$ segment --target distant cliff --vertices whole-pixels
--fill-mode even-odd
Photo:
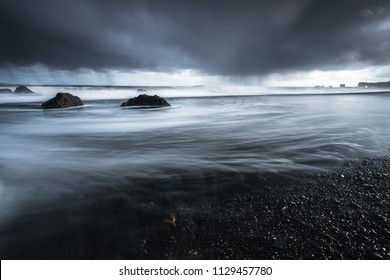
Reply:
[[[388,82],[383,82],[371,83],[363,82],[359,82],[358,87],[369,88],[390,88],[390,81]]]

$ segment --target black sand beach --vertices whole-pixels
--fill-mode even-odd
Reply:
[[[3,103],[0,107],[1,150],[0,157],[0,258],[5,259],[388,259],[390,250],[389,204],[390,160],[388,153],[390,134],[388,110],[388,94],[338,95],[229,96],[223,97],[167,98],[170,107],[140,110],[122,109],[118,99],[95,100],[89,90],[79,90],[76,95],[81,97],[85,106],[67,109],[43,110],[39,107],[48,96],[12,96],[12,103]],[[117,94],[116,90],[104,94]]]
[[[102,193],[95,204],[75,208],[75,203],[68,202],[69,209],[47,214],[43,220],[41,215],[27,221],[20,220],[1,233],[1,258],[6,259],[199,259],[390,259],[390,218],[388,209],[390,205],[390,156],[350,162],[332,172],[303,175],[294,180],[272,176],[266,177],[255,174],[217,174],[231,184],[231,189],[211,199],[197,197],[197,210],[186,208],[172,208],[170,212],[156,213],[151,205],[145,204],[142,209],[134,209],[125,199]],[[204,180],[211,184],[219,178],[205,175]],[[159,188],[170,182],[160,181]],[[235,191],[238,183],[241,191]],[[25,237],[26,231],[30,237]]]
[[[267,1],[243,0],[184,1],[128,0],[108,1],[6,0],[0,3],[0,258],[5,260],[66,259],[143,260],[178,259],[199,260],[237,259],[284,260],[390,260],[390,1],[281,0]],[[343,274],[332,270],[334,278]],[[50,279],[55,274],[45,272]]]

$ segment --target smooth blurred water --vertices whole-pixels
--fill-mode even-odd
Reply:
[[[345,161],[365,156],[387,155],[390,144],[389,108],[390,94],[361,94],[315,95],[267,95],[251,96],[181,97],[166,98],[173,106],[159,109],[125,109],[118,107],[124,99],[86,100],[83,108],[44,111],[39,108],[41,101],[47,99],[47,95],[26,96],[0,95],[0,229],[15,219],[27,219],[32,215],[61,211],[78,203],[89,204],[99,199],[115,196],[125,197],[134,207],[151,204],[154,211],[163,211],[172,208],[172,204],[191,207],[191,199],[200,195],[217,195],[229,188],[248,187],[244,174],[255,174],[260,177],[270,174],[282,174],[293,176],[311,170],[330,170]],[[238,181],[227,185],[223,174],[237,174]],[[128,97],[136,95],[133,91]]]

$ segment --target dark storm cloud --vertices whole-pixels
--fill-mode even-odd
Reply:
[[[331,0],[244,0],[238,1],[216,0],[183,0],[145,1],[117,0],[106,1],[100,0],[0,0],[0,65],[26,66],[39,63],[55,69],[75,69],[79,68],[106,69],[163,70],[186,68],[193,68],[204,72],[225,75],[247,75],[268,73],[273,71],[352,67],[359,64],[380,65],[390,63],[390,6],[387,0],[357,0],[353,1]]]

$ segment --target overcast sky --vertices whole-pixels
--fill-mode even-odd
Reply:
[[[64,0],[0,0],[0,82],[19,82],[24,79],[38,83],[60,82],[65,83],[117,83],[132,84],[149,83],[166,81],[180,84],[180,76],[189,83],[207,82],[212,77],[225,77],[232,81],[265,81],[273,86],[284,81],[306,84],[323,79],[325,83],[344,79],[386,80],[390,80],[390,0],[224,0]]]

